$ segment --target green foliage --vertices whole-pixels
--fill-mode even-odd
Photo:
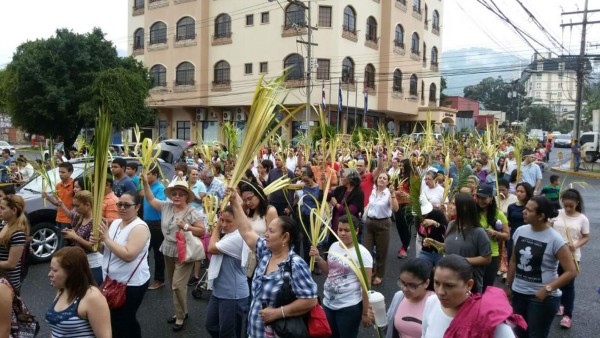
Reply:
[[[528,128],[536,129],[549,130],[554,130],[557,124],[556,114],[550,109],[548,107],[536,105],[533,105],[525,109],[524,113],[528,116],[527,121]]]
[[[335,138],[335,137],[338,133],[336,126],[330,125],[326,125],[324,126],[325,130],[325,137],[323,137],[321,128],[314,128],[311,133],[312,139],[313,144],[324,139],[328,142],[333,139]]]
[[[589,124],[592,120],[592,111],[600,108],[600,78],[597,82],[589,84],[591,86],[584,88],[584,101],[588,104],[584,108],[583,115],[584,121]]]
[[[479,101],[483,106],[483,108],[490,110],[499,110],[509,113],[517,111],[517,102],[521,111],[530,105],[531,100],[523,97],[526,95],[525,89],[521,83],[517,82],[512,83],[506,82],[501,77],[495,78],[489,77],[482,80],[479,84],[468,86],[464,88],[464,97]],[[508,93],[515,90],[520,96],[518,100],[508,98]],[[516,120],[516,115],[511,119],[512,120]],[[524,119],[521,113],[520,120]]]
[[[440,105],[444,105],[443,104],[447,97],[447,95],[443,93],[446,88],[447,90],[447,79],[443,76],[441,77],[440,86]]]
[[[104,33],[96,27],[91,33],[78,34],[66,29],[58,29],[55,35],[49,38],[26,42],[20,45],[14,54],[12,62],[8,64],[0,82],[0,97],[4,98],[5,107],[12,119],[13,124],[22,128],[29,132],[54,137],[62,134],[67,145],[72,144],[82,127],[93,127],[100,106],[105,106],[116,126],[122,127],[146,123],[150,111],[145,111],[143,100],[147,97],[148,89],[147,71],[141,64],[130,58],[120,59],[113,44],[105,38]]]
[[[372,142],[372,141],[377,139],[378,135],[378,133],[376,129],[357,127],[352,134],[352,143],[354,144],[358,144],[359,140],[359,135],[358,137],[359,131],[363,136],[367,142]]]

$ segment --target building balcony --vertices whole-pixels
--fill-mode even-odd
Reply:
[[[391,96],[392,98],[397,99],[403,99],[404,97],[403,91],[402,88],[396,88],[398,87],[394,88],[393,89]]]
[[[410,58],[413,60],[418,61],[420,60],[420,53],[419,51],[411,50]]]
[[[149,0],[148,7],[149,10],[165,7],[169,6],[169,0]]]
[[[179,93],[186,92],[192,92],[196,91],[196,87],[195,82],[194,80],[188,81],[182,82],[184,81],[176,81],[178,80],[174,81],[173,92]]]
[[[175,48],[179,48],[191,46],[196,46],[197,44],[196,36],[195,33],[192,37],[192,35],[188,36],[177,36],[175,40],[174,46]]]
[[[417,19],[420,20],[422,20],[422,17],[421,8],[416,6],[413,6],[412,16]]]
[[[219,80],[217,81],[213,81],[211,91],[216,92],[232,91],[231,90],[231,80]]]
[[[355,79],[347,79],[346,81],[342,80],[342,90],[348,92],[355,92],[356,88],[356,86],[354,80]]]
[[[307,27],[304,27],[299,25],[293,24],[294,25],[282,26],[282,31],[281,36],[284,37],[292,37],[296,36],[305,35],[308,33]]]
[[[376,37],[367,35],[365,36],[366,40],[364,45],[367,47],[377,50],[378,50],[378,45],[379,37]]]
[[[148,51],[156,51],[168,49],[168,43],[167,45],[168,40],[167,39],[163,39],[165,40],[156,41],[148,45]]]
[[[395,7],[398,8],[403,11],[406,12],[407,10],[406,0],[396,0],[395,3]]]
[[[376,85],[374,84],[370,84],[366,89],[369,96],[376,96],[377,92],[376,91]]]
[[[144,54],[144,46],[134,46],[132,53],[133,56],[142,55]]]
[[[143,15],[145,11],[145,9],[142,5],[142,7],[138,7],[134,6],[133,5],[132,16],[136,16]]]
[[[414,102],[418,101],[418,98],[417,93],[413,92],[414,93],[409,93],[409,97],[408,98],[409,100]]]
[[[429,26],[428,22],[426,19],[424,22],[424,29],[427,30],[428,30]]]
[[[435,72],[439,71],[438,63],[436,62],[431,62],[430,66],[430,70]]]
[[[212,36],[212,41],[211,45],[214,46],[232,44],[232,32],[225,32],[227,33],[216,34]]]
[[[305,86],[305,79],[303,78],[296,78],[294,79],[287,79],[285,82],[286,89],[287,88],[301,88]]]
[[[176,5],[185,3],[195,1],[197,0],[173,0],[174,4]]]
[[[346,39],[357,43],[358,39],[356,31],[354,31],[348,30],[348,27],[343,26],[342,35],[342,37]]]
[[[154,87],[153,87],[149,90],[150,94],[167,94],[168,92],[168,88],[166,87],[166,83],[162,83],[158,85]]]
[[[440,31],[439,27],[432,27],[432,33],[439,36],[440,35]]]

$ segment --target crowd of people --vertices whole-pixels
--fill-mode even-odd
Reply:
[[[374,326],[374,315],[367,291],[384,283],[391,241],[401,243],[397,257],[401,263],[397,293],[388,305],[386,337],[419,337],[464,336],[465,332],[491,332],[491,337],[547,337],[553,319],[560,314],[560,325],[567,329],[573,324],[574,281],[579,269],[582,247],[589,241],[589,221],[584,214],[582,195],[575,188],[561,189],[558,177],[552,176],[548,185],[542,188],[542,171],[535,152],[524,149],[521,163],[516,163],[515,148],[506,139],[493,154],[468,146],[461,151],[436,144],[429,148],[372,146],[367,149],[340,149],[337,154],[322,153],[317,149],[265,147],[246,170],[245,177],[238,186],[229,186],[228,179],[235,162],[223,148],[216,149],[211,159],[188,151],[175,167],[176,174],[165,187],[159,168],[152,168],[144,175],[135,173],[138,167],[117,156],[112,159],[103,202],[102,223],[95,237],[92,227],[93,196],[83,178],[72,179],[73,167],[68,161],[57,164],[60,180],[46,199],[57,207],[56,223],[65,245],[51,259],[49,278],[57,293],[45,316],[53,337],[73,337],[77,331],[86,337],[142,337],[137,314],[146,293],[168,285],[172,294],[172,315],[164,319],[174,332],[184,330],[188,317],[188,287],[201,283],[201,267],[206,266],[206,283],[212,291],[206,312],[205,330],[213,337],[276,337],[275,322],[308,315],[318,304],[319,289],[323,291],[322,306],[333,337],[358,337],[359,326]],[[28,227],[23,198],[1,189],[0,216],[0,303],[11,293],[18,293],[25,274],[22,257],[27,254]],[[185,232],[201,239],[207,257],[205,262],[182,260],[179,239]],[[331,206],[326,227],[330,234],[316,244],[307,225],[323,200]],[[124,305],[110,307],[99,287],[109,279],[126,284]],[[228,200],[215,220],[209,218],[202,202],[206,196],[214,196],[220,201]],[[265,189],[284,176],[293,180],[293,185],[265,194]],[[8,329],[8,315],[0,317],[0,330]],[[365,276],[358,276],[353,266],[361,261]],[[283,289],[293,295],[293,301],[282,302]],[[325,274],[325,283],[317,283],[313,274]],[[477,316],[463,308],[482,308]],[[154,268],[149,265],[148,255],[153,254]]]

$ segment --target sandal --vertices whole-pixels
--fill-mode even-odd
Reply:
[[[375,277],[375,278],[372,283],[372,285],[380,285],[382,283],[382,279],[378,277]]]

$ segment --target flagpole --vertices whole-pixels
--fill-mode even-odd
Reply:
[[[355,84],[355,101],[354,118],[354,129],[356,129],[357,125],[357,98],[358,96],[357,91],[357,87]]]
[[[327,108],[328,106],[328,115],[332,114],[331,113],[331,92],[332,94],[331,89],[331,79],[329,79],[329,96],[328,103]]]

